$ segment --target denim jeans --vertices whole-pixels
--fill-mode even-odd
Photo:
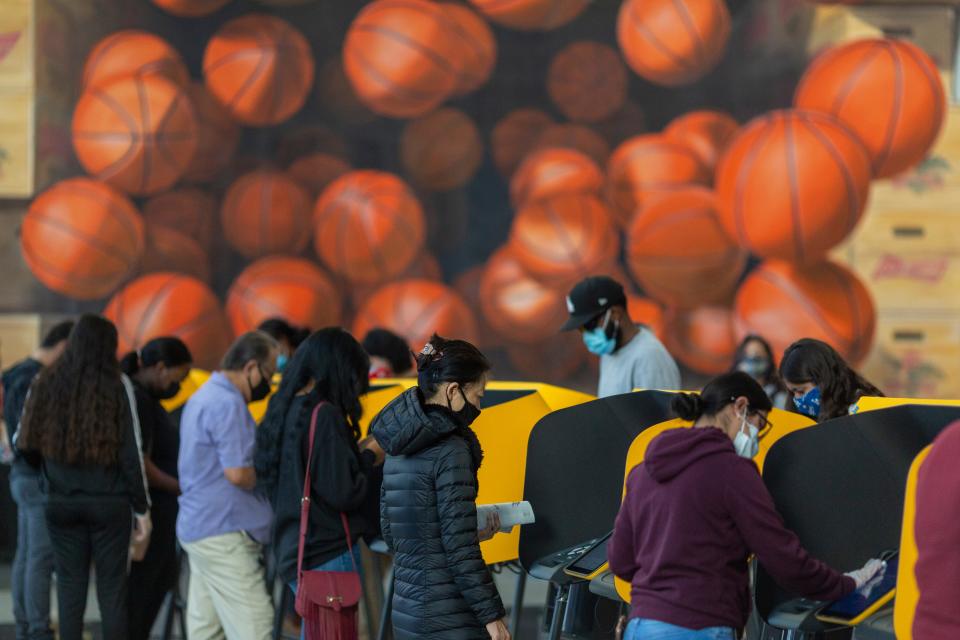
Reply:
[[[10,485],[11,494],[18,507],[17,536],[17,546],[12,569],[12,582],[11,587],[17,640],[52,640],[54,636],[50,624],[51,579],[54,563],[54,557],[45,517],[44,500],[39,484],[39,476],[20,472],[15,467],[11,474]]]
[[[355,566],[362,582],[363,576],[361,560],[360,549],[358,545],[353,545],[353,558],[352,562],[348,551],[320,565],[306,569],[314,571],[353,572]],[[295,580],[289,586],[295,595],[298,587]],[[305,629],[301,628],[301,639],[303,639]]]
[[[736,634],[732,628],[724,627],[714,627],[697,630],[689,629],[654,620],[635,618],[629,621],[622,640],[736,640]]]

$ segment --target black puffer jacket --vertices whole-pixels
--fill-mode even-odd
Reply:
[[[504,617],[504,607],[480,551],[476,521],[477,471],[482,454],[473,432],[458,426],[447,409],[430,405],[426,410],[416,386],[391,402],[374,421],[371,431],[388,455],[385,465],[381,504],[381,521],[384,539],[395,554],[395,593],[393,603],[393,624],[395,639],[429,638],[435,640],[458,640],[489,639],[484,625]]]

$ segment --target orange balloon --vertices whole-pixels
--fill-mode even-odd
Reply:
[[[141,274],[166,271],[178,273],[191,276],[205,283],[210,282],[210,265],[207,255],[197,241],[185,233],[148,221],[146,225],[145,248],[139,270]]]
[[[165,227],[183,233],[197,242],[203,250],[210,250],[216,228],[217,203],[213,196],[198,188],[181,188],[152,197],[144,204],[143,213],[145,219],[148,223]]]
[[[72,127],[73,142],[78,159],[88,173],[110,185],[132,194],[149,195],[168,189],[182,177],[192,159],[196,146],[197,127],[193,109],[186,93],[177,85],[162,77],[150,75],[121,79],[85,92],[81,97],[74,112]]]
[[[354,309],[358,308],[374,293],[385,285],[394,282],[413,279],[435,281],[440,282],[443,278],[441,266],[435,257],[428,253],[424,252],[401,274],[388,280],[371,284],[350,282],[348,289],[348,295]]]
[[[131,282],[112,297],[102,314],[116,325],[119,336],[118,353],[123,354],[140,348],[154,337],[174,336],[186,343],[193,357],[195,366],[210,370],[217,368],[232,339],[230,328],[216,295],[204,284],[192,277],[166,272],[144,275]]]
[[[425,240],[426,227],[425,218],[420,203],[406,184],[393,174],[370,170],[360,170],[345,174],[330,184],[317,201],[314,210],[314,247],[317,255],[335,273],[353,282],[368,284],[387,281],[402,274],[414,261],[421,251]]]
[[[803,266],[771,260],[763,263],[745,279],[736,297],[735,314],[739,339],[751,334],[762,335],[769,341],[778,359],[794,340],[805,337],[815,338],[831,344],[845,360],[855,365],[863,360],[869,352],[875,331],[876,317],[874,305],[868,290],[854,274],[842,266],[829,262]]]
[[[310,46],[303,34],[284,20],[267,14],[249,13],[229,21],[216,32],[207,44],[203,60],[204,77],[207,88],[226,108],[239,123],[255,126],[270,126],[283,122],[298,112],[306,102],[314,79],[314,61]]]
[[[540,135],[536,140],[532,148],[526,151],[550,148],[565,148],[577,150],[588,156],[601,166],[605,164],[610,154],[610,147],[601,135],[587,126],[569,123],[550,125]]]
[[[284,172],[268,169],[260,169],[247,173],[236,180],[227,191],[221,207],[221,222],[225,238],[230,245],[247,258],[255,258],[277,253],[288,253],[295,254],[301,252],[310,243],[310,197],[308,192]]]
[[[551,62],[547,77],[547,90],[554,103],[569,120],[583,122],[599,122],[614,115],[623,105],[626,99],[628,84],[627,71],[616,51],[608,46],[593,41],[578,41],[566,46],[557,53]]]
[[[688,368],[696,372],[707,375],[718,375],[731,370],[738,343],[731,309],[724,307],[706,306],[687,311],[672,311],[667,314],[666,324],[668,328],[665,344],[669,352]]]
[[[535,344],[556,333],[567,317],[563,293],[556,289],[548,287],[531,277],[521,265],[511,250],[502,248],[489,257],[480,282],[479,301],[486,322],[501,338],[512,343]]]
[[[632,321],[647,326],[659,339],[663,340],[665,333],[664,309],[654,300],[635,294],[627,293],[627,306],[628,314]]]
[[[552,335],[544,342],[531,345],[512,345],[507,347],[507,353],[510,364],[524,377],[537,382],[560,383],[565,381],[575,374],[582,368],[587,357],[587,352],[577,332],[565,332]]]
[[[632,218],[645,208],[671,192],[681,188],[698,185],[710,186],[713,173],[705,166],[696,152],[688,145],[675,142],[660,134],[644,134],[627,140],[615,150],[607,165],[607,196],[618,222],[626,227]]]
[[[480,165],[483,155],[483,145],[480,133],[472,119],[460,110],[449,108],[442,108],[427,115],[407,123],[401,136],[400,145],[401,161],[407,173],[415,184],[427,189],[444,191],[462,187],[473,177]]]
[[[448,338],[462,339],[475,344],[477,336],[475,320],[468,306],[454,290],[440,283],[413,279],[387,284],[368,298],[358,311],[353,326],[353,335],[363,336],[373,328],[386,328],[404,337],[414,350],[418,352],[434,332]]]
[[[853,131],[865,145],[870,153],[875,177],[883,178],[896,175],[916,165],[926,157],[936,140],[946,117],[945,93],[936,64],[923,49],[905,40],[887,39],[866,39],[829,49],[816,58],[802,77],[796,93],[795,107],[825,112],[834,116]]]
[[[802,263],[813,263],[823,258],[829,250],[844,240],[860,219],[867,198],[871,176],[869,155],[857,138],[844,126],[831,116],[817,112],[787,110],[773,112],[750,122],[730,145],[717,170],[716,187],[721,209],[721,221],[728,233],[753,254],[767,258],[777,258]]]
[[[351,165],[341,158],[327,153],[318,152],[308,154],[295,159],[287,169],[288,173],[315,197],[319,195],[328,185],[341,176],[351,171]]]
[[[617,40],[628,65],[640,76],[653,83],[670,87],[692,84],[712,70],[723,56],[731,29],[731,19],[725,0],[625,0],[620,7],[617,23]]]
[[[491,152],[494,163],[501,175],[508,177],[512,175],[515,170],[534,146],[541,134],[554,123],[553,119],[546,113],[537,109],[529,108],[523,108],[512,111],[496,123],[491,134]]]
[[[189,84],[190,78],[186,67],[179,53],[163,38],[145,31],[131,29],[115,32],[100,40],[89,53],[83,70],[82,87],[86,90],[102,87],[116,80],[137,77],[156,75],[163,77],[184,88]]]
[[[590,0],[512,0],[505,2],[501,0],[469,0],[475,7],[493,21],[505,27],[523,30],[551,30],[571,22],[588,6]]]
[[[689,112],[674,119],[664,130],[664,134],[667,139],[683,144],[691,148],[712,174],[715,170],[722,154],[738,132],[739,124],[728,114],[716,111],[703,110]]]
[[[313,263],[304,259],[274,256],[261,259],[248,266],[236,279],[231,286],[227,298],[226,311],[235,335],[254,330],[266,319],[280,317],[297,327],[307,327],[313,330],[338,325],[342,318],[342,305],[340,295],[329,276]]]
[[[228,167],[240,141],[240,128],[229,113],[207,90],[204,84],[200,82],[190,83],[188,92],[197,122],[197,140],[195,152],[183,176],[184,181],[192,183],[204,183],[213,181]]]
[[[519,167],[511,181],[511,201],[514,208],[519,209],[537,200],[570,193],[586,193],[599,194],[604,184],[604,177],[596,163],[586,155],[572,149],[548,148],[530,154]]]
[[[59,182],[38,196],[31,204],[21,226],[20,241],[23,257],[34,276],[52,290],[72,298],[85,300],[101,298],[119,286],[135,269],[144,249],[144,226],[139,214],[130,200],[105,184],[85,178],[73,178]]]
[[[359,12],[348,29],[343,46],[343,55],[345,72],[360,100],[376,113],[397,118],[409,118],[424,115],[437,107],[454,93],[463,74],[464,59],[459,53],[454,24],[442,6],[426,0],[374,0]]]
[[[174,15],[181,17],[198,17],[208,15],[215,12],[230,2],[230,0],[152,0],[153,3],[162,9]]]
[[[543,282],[562,289],[593,273],[619,255],[619,240],[608,210],[596,196],[588,194],[567,194],[534,202],[520,211],[514,219],[509,245],[517,259],[530,274]]]
[[[631,272],[648,295],[669,306],[687,308],[729,301],[746,264],[747,255],[725,232],[719,220],[716,199],[712,191],[702,188],[691,187],[670,193],[637,214],[628,229],[627,259]]]
[[[459,42],[458,53],[462,59],[461,72],[454,90],[454,95],[459,96],[465,95],[479,88],[488,81],[493,72],[496,60],[497,50],[494,34],[485,20],[465,6],[449,2],[441,5],[451,23],[452,35]]]

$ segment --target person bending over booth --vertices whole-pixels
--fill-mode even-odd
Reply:
[[[631,613],[623,640],[734,640],[745,626],[750,612],[748,557],[752,554],[783,587],[811,598],[826,600],[838,599],[869,581],[884,565],[873,559],[863,568],[844,575],[808,555],[795,534],[786,529],[752,459],[758,451],[758,434],[772,405],[764,390],[745,372],[733,372],[716,377],[698,394],[679,394],[672,402],[677,417],[694,422],[693,427],[668,430],[651,441],[644,461],[629,473],[625,495],[608,548],[609,565],[614,574],[632,584]]]

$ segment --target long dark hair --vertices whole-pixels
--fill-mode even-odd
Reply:
[[[435,395],[442,383],[457,382],[461,387],[479,381],[491,368],[490,363],[478,348],[465,340],[446,339],[434,334],[416,359],[418,375],[418,385],[425,398],[430,398]]]
[[[125,428],[129,427],[130,413],[116,355],[118,340],[117,330],[111,322],[97,315],[85,314],[79,319],[71,332],[63,355],[54,363],[43,370],[33,384],[26,404],[18,438],[18,446],[25,451],[34,451],[53,461],[71,465],[111,465],[117,462]]]
[[[338,408],[344,416],[354,439],[360,438],[359,421],[362,415],[361,397],[368,389],[369,358],[361,346],[352,335],[340,328],[326,328],[310,335],[298,348],[287,366],[278,390],[271,399],[263,421],[257,432],[254,460],[258,489],[272,500],[275,494],[284,439],[287,415],[294,397],[299,391],[312,382],[310,409],[318,402],[326,401]]]
[[[727,406],[734,403],[738,397],[746,397],[750,412],[772,410],[772,402],[759,383],[746,373],[737,371],[720,375],[709,382],[699,394],[685,393],[676,394],[671,403],[671,407],[675,415],[682,419],[695,422],[704,416],[714,416]]]
[[[140,350],[127,353],[120,361],[120,369],[129,376],[133,376],[143,368],[148,368],[161,363],[168,367],[174,367],[192,364],[192,357],[188,347],[183,341],[176,337],[158,337],[147,342]]]
[[[784,381],[793,384],[813,383],[819,387],[821,396],[820,421],[847,415],[850,407],[862,396],[883,396],[882,392],[848,365],[840,355],[827,343],[814,339],[806,338],[793,343],[785,352],[780,367],[780,374]]]

